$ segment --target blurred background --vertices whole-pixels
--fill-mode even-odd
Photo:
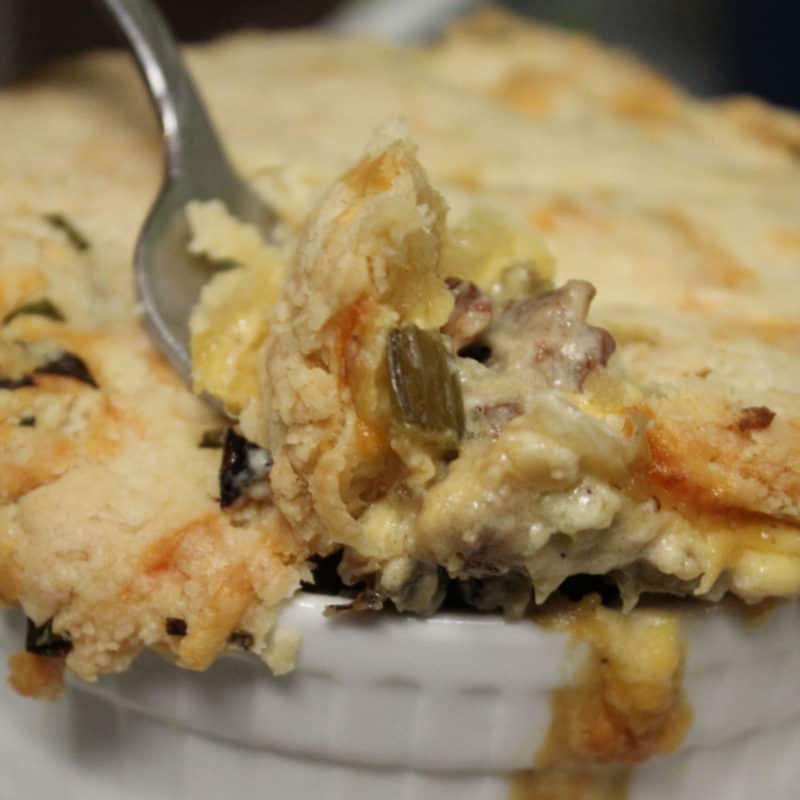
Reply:
[[[800,47],[796,44],[800,22],[800,3],[789,0],[562,0],[509,0],[495,3],[531,17],[591,33],[607,41],[632,49],[687,87],[701,94],[751,92],[786,106],[800,107]],[[404,40],[431,39],[448,19],[481,4],[476,0],[302,0],[288,3],[275,0],[158,0],[181,40],[198,41],[244,26],[271,29],[321,25],[337,31],[369,33]],[[22,77],[49,59],[86,48],[119,43],[96,1],[85,0],[0,0],[0,84]]]

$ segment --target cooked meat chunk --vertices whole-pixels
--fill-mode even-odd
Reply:
[[[492,319],[492,303],[490,298],[485,294],[472,282],[455,277],[447,277],[445,283],[455,298],[455,303],[449,319],[443,328],[443,332],[451,337],[454,350],[457,352],[474,343],[489,326]]]
[[[586,324],[586,316],[596,289],[587,281],[571,280],[558,289],[512,302],[496,318],[489,335],[493,365],[508,367],[532,364],[544,374],[551,387],[569,390],[580,390],[587,375],[596,366],[605,365],[615,349],[615,343],[608,331]]]

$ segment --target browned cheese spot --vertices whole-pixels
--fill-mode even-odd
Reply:
[[[679,235],[696,254],[703,279],[710,284],[729,289],[750,289],[755,283],[755,277],[751,269],[733,252],[720,242],[708,231],[703,228],[681,211],[674,209],[663,209],[654,213],[655,217]]]
[[[569,86],[569,76],[531,66],[512,70],[503,76],[492,89],[492,95],[501,102],[528,114],[536,116],[550,113],[558,99]]]
[[[630,120],[642,123],[653,122],[679,121],[681,114],[682,98],[669,81],[656,74],[644,74],[619,91],[611,100],[610,106],[613,112]]]
[[[375,157],[360,162],[345,175],[344,182],[360,196],[368,196],[388,191],[392,185],[392,181],[398,172],[397,155],[392,151],[387,151]]]

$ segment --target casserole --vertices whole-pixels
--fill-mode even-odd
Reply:
[[[314,724],[272,732],[234,722],[241,699],[208,712],[203,690],[187,710],[141,686],[143,708],[216,737],[361,766],[379,764],[416,775],[466,769],[464,753],[487,774],[485,792],[510,791],[505,772],[534,765],[597,780],[616,792],[658,773],[658,760],[629,775],[628,765],[705,742],[710,753],[727,735],[793,723],[792,680],[781,681],[777,709],[754,685],[747,723],[708,709],[692,670],[718,634],[726,648],[753,641],[752,655],[795,653],[782,625],[796,607],[781,606],[760,630],[740,632],[735,611],[632,610],[643,596],[671,594],[718,602],[730,593],[751,604],[796,596],[800,585],[796,293],[796,119],[752,100],[701,104],[631,59],[587,41],[492,13],[477,15],[432,48],[414,50],[303,35],[271,38],[245,34],[195,52],[192,62],[242,169],[279,210],[284,226],[268,247],[214,205],[189,208],[195,252],[231,267],[211,283],[195,319],[196,383],[223,398],[239,421],[230,431],[159,360],[139,327],[129,283],[128,247],[157,180],[156,138],[133,78],[115,56],[98,55],[62,66],[44,81],[15,88],[0,99],[9,121],[2,165],[2,415],[0,595],[29,616],[25,650],[12,657],[12,684],[25,694],[58,695],[64,668],[87,681],[126,670],[144,647],[199,672],[230,652],[251,650],[250,661],[221,660],[249,671],[257,654],[279,675],[300,664],[296,677],[254,689],[270,709],[274,698],[290,696],[303,716],[308,668],[311,695],[349,696],[335,688],[315,689],[315,671],[339,652],[332,646],[317,654],[309,638],[388,637],[385,653],[404,667],[392,670],[370,650],[368,685],[424,686],[414,663],[437,675],[426,648],[456,676],[464,674],[455,657],[491,640],[505,662],[538,665],[522,695],[548,687],[531,706],[501,689],[515,673],[490,680],[468,703],[432,702],[446,707],[440,724],[405,719],[414,702],[395,690],[356,708],[370,735],[333,746]],[[339,558],[339,575],[355,609],[389,606],[423,615],[460,605],[522,621],[460,616],[339,622],[317,616],[330,601],[296,595],[322,559]],[[526,735],[519,720],[483,730],[468,748],[465,719],[505,714],[510,706],[537,721]],[[164,671],[151,660],[129,678],[106,678],[98,686],[131,705],[127,680]],[[534,610],[587,575],[578,604]],[[387,742],[400,735],[380,709],[385,701],[409,737],[395,759]],[[252,104],[260,74],[276,76],[267,104]],[[574,670],[562,674],[568,637],[582,641]],[[418,355],[438,390],[412,376]],[[433,744],[450,731],[463,741],[455,751]],[[533,369],[516,344],[538,342]],[[357,150],[371,128],[381,130],[358,161]],[[163,682],[212,687],[182,675]],[[496,663],[470,659],[470,675]],[[64,121],[54,129],[39,123],[45,114]],[[404,111],[408,126],[382,122]],[[532,613],[550,633],[525,622]],[[346,683],[341,663],[332,684]]]

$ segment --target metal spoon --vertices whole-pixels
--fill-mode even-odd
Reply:
[[[157,346],[186,380],[191,382],[191,365],[189,349],[189,317],[203,286],[215,272],[214,266],[204,259],[191,256],[187,250],[188,226],[184,210],[189,201],[219,199],[234,216],[258,226],[267,239],[276,221],[276,215],[235,172],[228,159],[165,19],[150,0],[102,0],[127,39],[146,83],[162,126],[166,155],[165,178],[160,192],[140,232],[134,256],[134,267],[137,290],[151,334]]]

